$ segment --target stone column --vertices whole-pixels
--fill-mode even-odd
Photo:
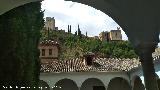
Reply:
[[[142,64],[143,73],[144,77],[145,85],[146,90],[160,90],[158,89],[158,85],[157,83],[155,71],[153,62],[152,53],[153,53],[155,49],[155,45],[144,44],[144,46],[143,44],[141,48],[141,46],[137,48],[139,50],[136,50],[140,58],[141,66]]]

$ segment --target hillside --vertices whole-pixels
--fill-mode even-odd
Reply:
[[[89,38],[90,37],[85,37],[80,34],[77,33],[77,32],[74,34],[66,32],[60,30],[56,31],[46,30],[42,30],[41,35],[41,39],[39,40],[51,39],[59,42],[60,46],[60,54],[59,56],[61,60],[73,59],[74,58],[83,57],[86,53],[91,52],[95,53],[96,57],[116,58],[138,58],[138,57],[135,53],[129,41],[125,41],[109,42],[103,42],[97,39]]]

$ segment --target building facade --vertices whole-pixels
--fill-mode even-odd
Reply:
[[[122,37],[121,30],[111,30],[109,34],[110,41],[121,41],[122,39]]]
[[[42,63],[47,63],[51,62],[55,60],[58,60],[59,52],[59,44],[56,42],[49,40],[44,41],[40,42],[38,47],[40,51],[40,57],[39,55],[41,62]]]
[[[109,41],[110,40],[109,33],[108,31],[103,32],[105,31],[101,32],[99,35],[99,39],[102,41]]]
[[[111,30],[110,32],[106,31],[104,33],[104,31],[99,34],[99,39],[102,41],[108,41],[106,42],[113,41],[121,41],[122,40],[122,36],[120,28],[117,27],[117,30]]]

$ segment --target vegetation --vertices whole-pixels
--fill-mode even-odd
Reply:
[[[60,59],[70,59],[79,57],[83,57],[86,53],[91,52],[95,53],[97,57],[115,58],[138,58],[138,57],[135,53],[129,41],[123,41],[107,42],[103,42],[97,39],[90,38],[86,37],[82,37],[81,32],[79,29],[78,32],[80,34],[77,34],[77,31],[73,34],[65,32],[53,31],[50,30],[49,34],[50,38],[51,39],[55,40],[55,37],[57,41],[59,41],[61,49],[60,55]],[[42,35],[43,40],[44,38],[47,39],[47,33],[45,33],[45,35],[44,36]],[[42,33],[43,35],[45,31],[46,32],[48,32],[44,30],[43,33]]]
[[[41,3],[39,2],[34,2],[16,8],[2,15],[0,15],[0,52],[1,50],[0,55],[1,55],[0,60],[0,85],[7,86],[12,86],[13,88],[12,90],[17,86],[20,87],[20,86],[27,87],[34,87],[38,85],[40,70],[39,52],[38,48],[37,48],[40,36],[40,30],[43,28],[44,24],[43,15],[43,11],[41,11]],[[34,88],[30,89],[33,90],[33,89]]]

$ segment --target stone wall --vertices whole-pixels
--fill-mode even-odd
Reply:
[[[55,20],[53,16],[53,18],[49,17],[46,17],[45,27],[44,25],[44,27],[48,30],[55,30]]]

